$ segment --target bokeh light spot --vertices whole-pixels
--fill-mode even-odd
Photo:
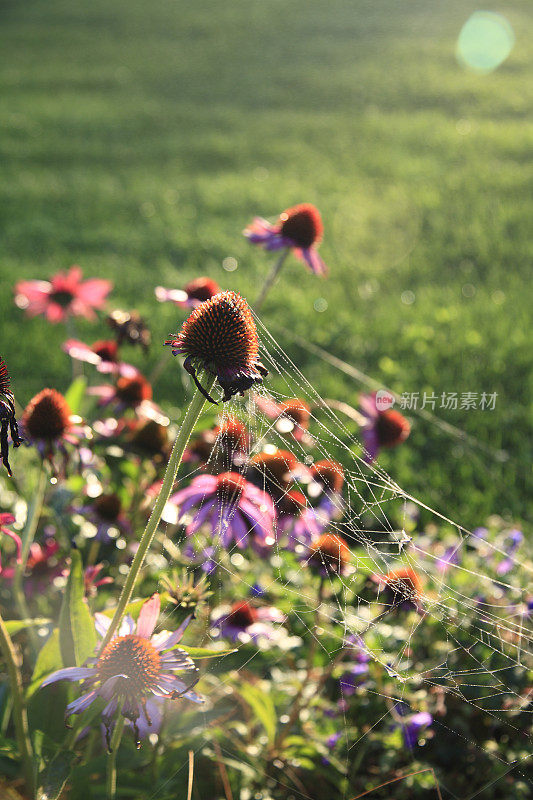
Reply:
[[[461,29],[456,46],[456,55],[458,60],[462,65],[481,73],[488,73],[500,66],[511,53],[515,40],[513,29],[505,17],[497,13],[485,11],[476,11],[468,19]]]
[[[326,311],[328,307],[328,303],[326,299],[321,297],[315,300],[313,305],[315,310],[316,311],[320,313]]]

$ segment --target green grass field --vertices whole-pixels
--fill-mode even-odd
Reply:
[[[159,357],[158,344],[182,317],[172,306],[155,304],[154,285],[178,286],[201,273],[253,299],[270,261],[241,237],[241,230],[255,213],[271,217],[294,202],[315,202],[322,211],[326,232],[321,252],[332,273],[326,282],[313,277],[293,258],[262,311],[263,321],[323,396],[356,404],[360,385],[296,346],[279,332],[284,325],[400,392],[498,392],[496,411],[435,411],[492,450],[506,450],[504,463],[482,448],[466,445],[413,415],[414,431],[408,444],[383,458],[382,463],[406,489],[468,526],[481,524],[489,512],[524,518],[531,484],[531,241],[532,197],[531,43],[533,24],[529,0],[484,4],[505,14],[517,36],[510,58],[489,76],[468,72],[455,61],[455,43],[462,24],[479,5],[469,0],[291,0],[172,1],[98,0],[85,4],[62,0],[3,3],[1,102],[2,350],[21,405],[44,385],[67,388],[71,362],[58,348],[66,333],[40,319],[26,321],[11,299],[16,279],[43,277],[77,262],[87,274],[113,278],[117,306],[139,308],[152,324],[154,340],[149,369]],[[175,371],[167,371],[157,388],[156,400],[179,405],[182,391]],[[103,333],[81,323],[78,332],[90,341]],[[221,265],[228,255],[238,260],[238,270],[229,274]],[[326,311],[314,311],[316,298],[327,300]],[[414,303],[401,302],[404,292],[414,293]]]

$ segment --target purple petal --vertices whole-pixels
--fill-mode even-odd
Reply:
[[[79,713],[89,707],[94,700],[97,696],[97,692],[93,690],[81,696],[72,702],[66,707],[65,712],[65,717],[70,715]]]
[[[188,615],[185,619],[175,631],[163,637],[163,632],[151,638],[151,642],[157,651],[161,651],[172,647],[180,641],[186,628],[192,619],[192,615]]]
[[[69,680],[71,681],[82,680],[89,677],[94,674],[94,670],[92,668],[82,667],[68,667],[59,670],[53,673],[45,679],[41,685],[42,688],[54,682],[61,680]]]

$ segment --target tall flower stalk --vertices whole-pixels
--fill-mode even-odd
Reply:
[[[254,310],[259,311],[263,305],[270,291],[276,282],[280,274],[290,249],[286,248],[280,255],[274,264],[271,270],[268,274],[254,305]]]
[[[0,616],[0,648],[5,662],[11,688],[13,700],[12,714],[14,723],[17,743],[22,759],[27,790],[30,797],[34,797],[35,785],[35,774],[33,753],[29,730],[28,721],[24,699],[21,674],[18,665],[14,646],[1,614]]]
[[[172,348],[173,355],[185,356],[184,367],[192,377],[197,387],[175,441],[157,499],[141,539],[123,588],[111,623],[102,643],[100,654],[107,645],[116,631],[130,599],[137,579],[167,503],[186,447],[206,400],[217,404],[210,394],[216,382],[223,391],[223,403],[238,394],[242,394],[253,385],[261,382],[267,371],[258,359],[259,347],[255,324],[246,300],[234,292],[221,292],[198,306],[184,323],[180,332],[164,343]]]
[[[13,580],[13,594],[21,619],[29,619],[30,615],[28,609],[23,588],[23,578],[31,546],[33,542],[41,514],[45,494],[47,477],[45,465],[41,462],[34,495],[28,510],[28,515],[22,536],[21,559],[15,566]],[[30,626],[28,630],[30,641],[34,651],[38,650],[38,639],[34,627]]]
[[[170,496],[172,489],[184,452],[196,423],[201,413],[206,401],[201,391],[197,389],[192,399],[182,424],[175,440],[159,493],[144,531],[127,577],[120,595],[117,607],[106,635],[103,640],[101,650],[106,646],[117,629],[127,605],[131,598],[136,581],[144,562],[147,553],[151,545],[165,506]],[[215,381],[215,376],[211,376],[205,378],[207,392],[211,390]]]

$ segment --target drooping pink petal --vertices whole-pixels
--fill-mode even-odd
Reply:
[[[137,623],[137,635],[147,639],[151,637],[159,616],[160,610],[160,597],[158,593],[156,593],[142,606]]]

